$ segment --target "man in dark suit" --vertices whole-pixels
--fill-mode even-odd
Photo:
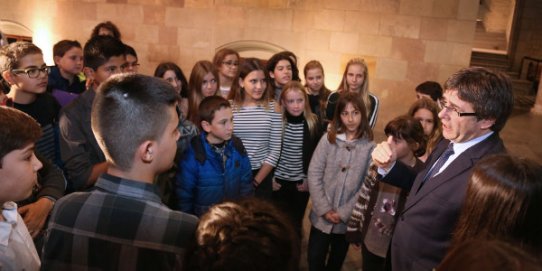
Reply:
[[[439,116],[442,122],[443,135],[445,139],[441,141],[427,161],[426,168],[417,175],[413,175],[400,161],[396,161],[396,151],[390,147],[389,141],[380,143],[373,152],[372,156],[379,169],[383,181],[411,190],[403,211],[399,216],[391,245],[391,266],[393,270],[409,271],[430,270],[438,265],[448,249],[453,230],[457,222],[458,216],[465,197],[467,182],[474,165],[478,160],[487,155],[506,151],[498,133],[504,126],[513,108],[513,98],[510,80],[503,74],[493,72],[483,68],[465,68],[450,76],[446,83]]]

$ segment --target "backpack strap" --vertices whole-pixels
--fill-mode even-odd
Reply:
[[[204,164],[204,163],[206,159],[206,153],[205,148],[202,141],[200,136],[196,136],[191,139],[191,144],[194,151],[194,154],[195,158],[199,163]]]

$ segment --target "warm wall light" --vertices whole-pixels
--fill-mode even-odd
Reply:
[[[326,74],[325,78],[326,86],[326,87],[332,91],[335,91],[339,85],[341,81],[342,77],[342,74],[338,75],[339,74]]]
[[[33,39],[33,43],[41,49],[43,53],[44,59],[47,65],[54,65],[52,47],[53,47],[52,36],[50,30],[50,24],[42,21],[36,21],[34,25]]]

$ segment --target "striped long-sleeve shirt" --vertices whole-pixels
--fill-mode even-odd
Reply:
[[[275,177],[285,180],[292,181],[300,181],[306,178],[306,175],[303,171],[303,131],[304,123],[293,123],[287,122],[285,125],[283,141],[283,147],[279,163],[275,172]]]
[[[282,133],[282,118],[280,112],[275,112],[275,102],[271,101],[267,108],[261,105],[255,106],[233,106],[234,128],[234,134],[241,139],[247,151],[250,161],[252,170],[259,169],[264,162],[276,168],[280,156]]]

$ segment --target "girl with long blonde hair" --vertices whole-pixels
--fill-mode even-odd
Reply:
[[[279,208],[280,208],[288,215],[300,236],[302,231],[302,223],[309,196],[307,181],[307,173],[310,160],[318,142],[322,134],[322,129],[316,115],[311,112],[307,94],[302,84],[297,81],[291,81],[284,85],[280,98],[284,126],[283,131],[282,150],[273,181],[273,198]]]
[[[378,98],[373,94],[369,92],[368,69],[366,62],[360,58],[354,58],[348,62],[344,71],[342,79],[337,91],[331,94],[328,99],[327,112],[327,118],[332,119],[335,112],[335,106],[340,94],[347,92],[354,92],[359,94],[365,105],[370,127],[373,128],[376,122],[379,104]]]

